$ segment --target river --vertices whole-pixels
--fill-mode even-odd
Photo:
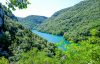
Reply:
[[[66,40],[65,39],[63,36],[59,36],[46,33],[40,32],[36,30],[32,30],[32,32],[47,40],[49,42],[54,43],[58,45],[58,48],[65,50],[66,50],[66,49],[65,45],[70,43]]]

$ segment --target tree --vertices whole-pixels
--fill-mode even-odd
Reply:
[[[4,17],[5,15],[9,15],[11,11],[10,10],[10,9],[15,10],[17,9],[15,8],[24,9],[22,8],[27,8],[27,5],[30,4],[28,0],[6,0],[6,2],[8,9],[5,8],[7,7],[2,7],[1,3],[0,6],[0,13],[1,11],[0,16],[0,23],[1,21],[0,28],[0,32],[2,32],[4,27]],[[4,9],[5,9],[5,10],[4,11]],[[9,11],[10,11],[10,12],[9,13]]]
[[[6,4],[9,6],[7,7],[13,10],[16,10],[16,7],[20,9],[27,8],[27,5],[30,4],[28,0],[6,0]]]

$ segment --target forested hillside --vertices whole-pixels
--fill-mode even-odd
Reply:
[[[23,25],[25,28],[32,29],[39,25],[45,20],[48,18],[44,16],[31,15],[24,18],[18,17],[17,18],[19,23]]]
[[[100,28],[100,0],[85,0],[71,7],[64,9],[61,10],[57,12],[51,17],[42,23],[38,28],[38,30],[43,31],[41,32],[46,32],[58,35],[63,35],[67,38],[65,39],[71,39],[75,40],[79,37],[77,36],[85,35],[83,34],[88,35],[89,35],[89,30],[91,30],[93,28],[98,28],[96,27]]]
[[[39,36],[33,33],[31,33],[33,32],[29,29],[24,28],[26,27],[28,27],[21,23],[19,23],[23,21],[17,22],[16,18],[9,9],[4,6],[1,3],[0,6],[0,64],[100,64],[100,6],[100,0],[85,0],[76,5],[75,6],[64,9],[57,12],[50,18],[45,21],[43,21],[44,23],[39,26],[38,24],[38,30],[45,32],[46,32],[59,35],[63,35],[70,43],[69,45],[65,44],[65,46],[66,50],[60,50],[58,47],[57,49],[57,44],[51,43]],[[24,7],[26,6],[22,6],[22,4],[18,3],[16,4],[15,0],[10,0],[10,1],[17,6],[19,4],[21,5],[20,6]],[[24,25],[25,27],[23,27]],[[58,45],[60,45],[59,43]],[[33,17],[32,18],[33,20]],[[40,21],[40,18],[39,19]],[[41,21],[40,22],[41,24]]]
[[[32,49],[32,52],[35,52],[31,54],[35,55],[34,54],[36,55],[33,57],[38,56],[35,54],[40,53],[44,54],[44,58],[50,58],[55,55],[57,55],[54,53],[56,53],[55,51],[57,47],[52,43],[48,43],[47,40],[44,39],[33,33],[32,32],[31,30],[27,29],[26,29],[20,24],[18,23],[20,22],[15,22],[17,21],[12,18],[15,18],[10,16],[13,15],[10,10],[5,7],[4,9],[4,7],[1,3],[0,5],[0,9],[5,12],[6,10],[6,14],[5,13],[3,14],[0,10],[1,14],[0,12],[0,17],[1,19],[1,15],[3,20],[2,22],[0,18],[0,22],[1,24],[0,28],[1,32],[0,33],[0,64],[25,64],[21,62],[19,62],[20,58],[21,60],[23,56],[24,58],[23,53],[26,54],[32,53],[31,52]],[[37,61],[39,61],[38,57],[34,62]],[[7,14],[11,14],[9,15],[5,15]],[[27,62],[31,62],[29,61],[31,60],[27,61]],[[29,55],[28,57],[30,57]]]

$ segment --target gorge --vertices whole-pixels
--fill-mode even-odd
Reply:
[[[10,6],[9,4],[8,8],[1,4],[0,5],[0,64],[100,64],[100,0],[86,0],[82,1],[75,5],[61,10],[56,12],[50,17],[48,18],[44,16],[35,15],[31,15],[27,17],[24,18],[18,17],[15,16],[10,9],[11,6],[14,10],[13,4],[15,7],[24,8],[22,7],[27,8],[27,4],[28,2],[24,3],[26,2],[23,3],[23,1],[29,1],[27,0],[9,0],[10,2]]]

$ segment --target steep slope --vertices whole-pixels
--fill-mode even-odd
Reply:
[[[43,51],[47,54],[45,54],[48,58],[50,54],[52,57],[55,53],[55,51],[54,51],[56,47],[53,43],[49,43],[44,39],[33,33],[28,29],[26,29],[20,24],[16,21],[14,20],[12,15],[13,15],[9,9],[8,11],[6,7],[4,8],[5,7],[1,4],[0,3],[1,8],[0,9],[3,9],[1,10],[0,11],[5,11],[4,12],[4,15],[3,12],[0,12],[0,18],[1,18],[2,14],[3,14],[2,20],[3,20],[2,22],[1,19],[0,20],[1,24],[0,29],[1,27],[2,36],[0,36],[0,64],[2,63],[1,61],[7,62],[3,60],[1,60],[1,56],[3,59],[3,56],[7,58],[9,58],[9,62],[15,62],[16,60],[16,62],[21,58],[19,58],[21,53],[25,53],[31,50],[32,49],[37,49],[37,53],[39,50],[39,52]],[[5,63],[8,64],[10,63]],[[14,64],[16,63],[11,63]],[[5,12],[6,10],[6,14]],[[36,52],[35,50],[34,52]],[[5,64],[4,62],[3,64]],[[8,15],[9,14],[11,15]]]
[[[80,46],[75,43],[70,45],[65,46],[67,47],[67,51],[64,51],[64,52],[57,49],[55,45],[51,43],[48,43],[47,41],[40,37],[35,34],[33,34],[30,30],[26,29],[21,25],[17,22],[16,22],[10,17],[4,14],[3,18],[2,19],[4,20],[4,24],[1,28],[3,33],[2,37],[0,37],[0,64],[74,64],[72,63],[77,64],[100,64],[100,29],[99,25],[95,26],[97,27],[91,28],[90,34],[91,34],[87,40],[80,41]],[[2,57],[4,56],[8,57],[6,58]],[[94,29],[95,28],[97,29]]]
[[[5,15],[8,16],[14,20],[17,20],[17,17],[16,19],[15,15],[12,14],[12,12],[0,3],[0,32],[1,34],[4,23],[4,17]]]
[[[26,27],[26,28],[31,29],[35,28],[36,26],[40,24],[45,20],[47,19],[47,17],[34,15],[31,15],[24,18],[17,17],[19,18],[17,18],[19,23]]]
[[[65,35],[66,37],[66,39],[72,39],[78,37],[76,36],[80,36],[80,34],[85,34],[89,35],[87,33],[89,32],[87,31],[98,26],[100,29],[100,0],[85,0],[73,6],[59,11],[55,13],[52,17],[48,19],[38,27],[38,30],[45,32],[46,32],[59,35]]]

